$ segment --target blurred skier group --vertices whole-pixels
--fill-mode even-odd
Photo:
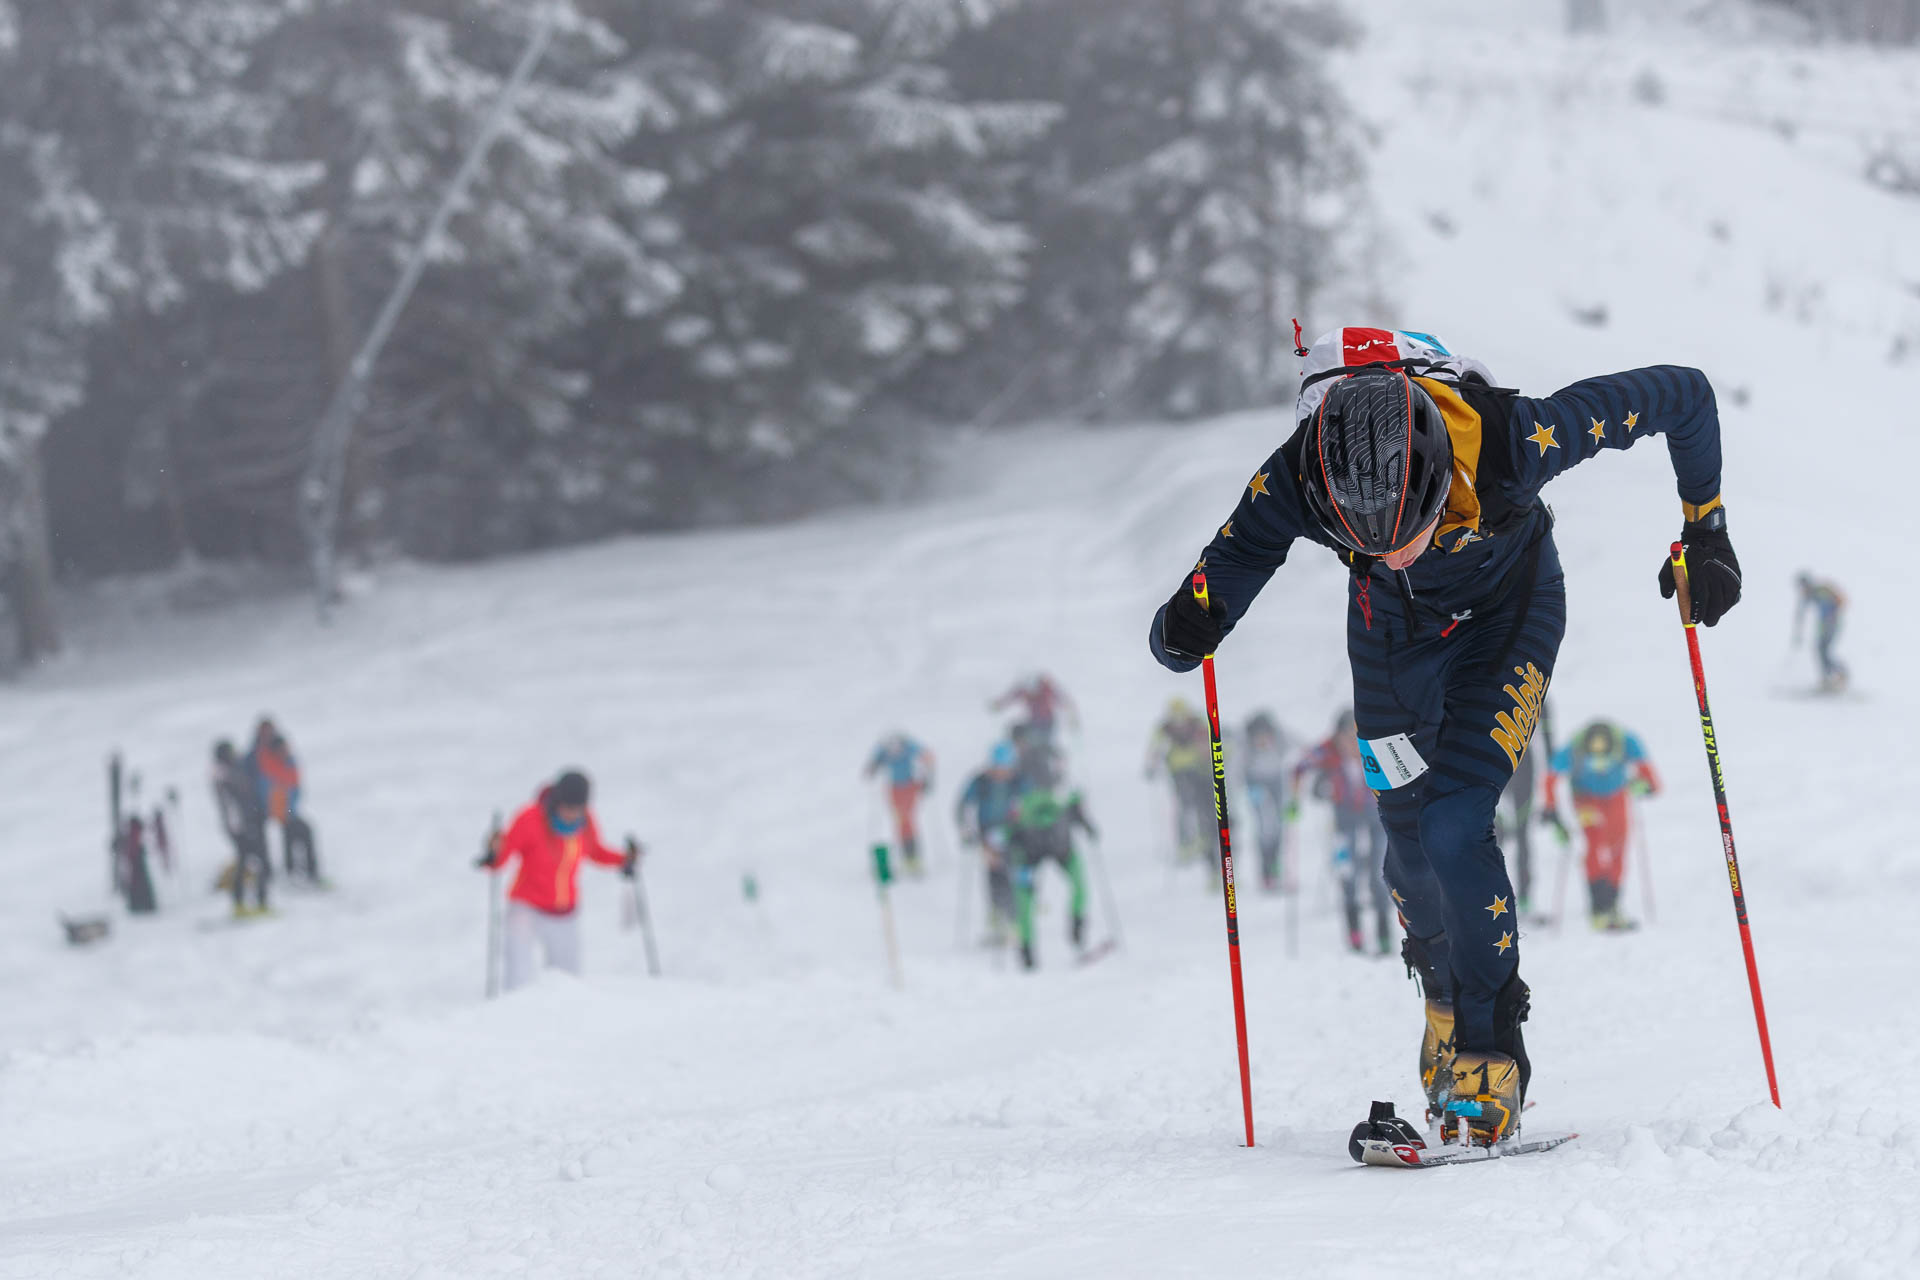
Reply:
[[[1348,947],[1355,951],[1368,950],[1362,910],[1372,909],[1374,949],[1384,955],[1390,947],[1390,903],[1383,875],[1386,841],[1357,745],[1350,710],[1337,715],[1330,736],[1313,742],[1289,734],[1270,710],[1261,709],[1226,737],[1225,754],[1229,775],[1245,797],[1238,811],[1251,814],[1262,890],[1271,894],[1297,894],[1300,887],[1297,859],[1286,857],[1289,831],[1299,820],[1303,784],[1314,799],[1326,802],[1335,834],[1331,847],[1333,874],[1340,888]],[[1151,735],[1145,772],[1148,779],[1164,776],[1172,787],[1174,860],[1179,864],[1205,863],[1218,884],[1210,730],[1204,717],[1185,699],[1174,698]]]
[[[270,717],[259,718],[244,754],[224,737],[212,749],[211,787],[222,828],[234,853],[214,879],[214,888],[231,896],[236,920],[268,914],[269,885],[273,877],[268,828],[279,825],[284,868],[290,881],[318,888],[330,887],[320,873],[313,826],[299,810],[302,775],[288,741]],[[178,790],[168,787],[162,804],[143,809],[140,774],[126,769],[117,752],[108,763],[112,886],[131,914],[149,914],[159,909],[152,863],[171,877],[179,866],[174,843],[179,811]],[[82,944],[107,936],[108,927],[97,919],[78,929],[68,920],[69,941]]]
[[[1243,797],[1235,812],[1251,814],[1250,832],[1258,851],[1260,888],[1268,894],[1295,895],[1301,890],[1302,801],[1320,801],[1327,808],[1329,873],[1338,888],[1345,945],[1356,954],[1388,955],[1397,951],[1396,911],[1384,873],[1388,842],[1359,747],[1351,709],[1340,710],[1327,737],[1315,741],[1291,735],[1271,711],[1262,709],[1226,738],[1228,775]],[[1533,896],[1535,875],[1531,836],[1536,823],[1553,831],[1570,860],[1572,838],[1559,804],[1563,778],[1576,821],[1586,840],[1584,863],[1590,922],[1596,929],[1619,931],[1636,927],[1620,908],[1619,891],[1633,819],[1631,799],[1656,794],[1660,784],[1640,739],[1608,720],[1594,720],[1566,745],[1555,748],[1550,714],[1544,716],[1547,770],[1537,771],[1535,753],[1526,754],[1505,792],[1499,838],[1512,849],[1520,916],[1543,923],[1559,919],[1564,898],[1565,860],[1553,911],[1542,914]],[[1184,699],[1174,698],[1151,735],[1145,775],[1166,778],[1172,796],[1174,861],[1181,866],[1205,862],[1218,886],[1210,733],[1204,717]]]
[[[954,816],[963,846],[981,856],[988,921],[984,944],[996,947],[1015,944],[1024,969],[1036,968],[1036,904],[1041,874],[1050,865],[1065,878],[1069,889],[1068,940],[1079,959],[1091,959],[1104,952],[1089,941],[1090,868],[1084,839],[1099,838],[1080,791],[1070,781],[1059,731],[1063,722],[1077,730],[1078,712],[1065,690],[1047,674],[1037,673],[1023,679],[987,705],[990,712],[1014,711],[1015,719],[961,789]],[[903,732],[893,732],[875,746],[864,775],[885,780],[895,843],[908,876],[924,874],[917,809],[935,781],[933,752]]]
[[[963,847],[981,857],[988,922],[980,945],[1015,948],[1023,968],[1036,968],[1035,907],[1049,865],[1066,881],[1068,940],[1082,960],[1100,953],[1088,941],[1090,870],[1086,841],[1098,838],[1084,796],[1069,780],[1059,729],[1078,726],[1075,704],[1052,676],[1036,672],[991,702],[988,710],[1015,712],[1008,729],[960,787],[953,818]],[[1284,897],[1302,893],[1301,859],[1308,843],[1303,803],[1324,805],[1328,878],[1338,891],[1341,937],[1347,950],[1360,955],[1397,955],[1400,920],[1384,872],[1388,843],[1349,707],[1341,709],[1323,738],[1293,734],[1269,708],[1228,729],[1224,755],[1244,826],[1236,832],[1256,849],[1260,891]],[[1543,752],[1526,752],[1508,785],[1496,820],[1500,842],[1511,854],[1519,918],[1541,925],[1563,923],[1577,829],[1590,927],[1616,934],[1639,927],[1620,899],[1637,841],[1644,911],[1653,913],[1649,858],[1637,801],[1659,794],[1661,780],[1640,737],[1610,719],[1595,718],[1564,743],[1556,743],[1551,712],[1542,704]],[[1205,866],[1211,891],[1219,885],[1210,734],[1204,714],[1184,698],[1173,698],[1151,731],[1143,776],[1165,784],[1170,801],[1170,861],[1174,867]],[[906,878],[925,876],[927,835],[921,809],[937,781],[935,752],[905,731],[893,731],[874,745],[862,775],[882,788],[893,851]],[[1801,611],[1817,613],[1824,688],[1839,664],[1829,653],[1837,625],[1836,590],[1819,583]],[[1551,904],[1543,900],[1533,837],[1542,828],[1551,833],[1561,854]]]

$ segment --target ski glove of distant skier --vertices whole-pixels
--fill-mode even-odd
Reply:
[[[1216,651],[1224,634],[1226,615],[1225,606],[1216,601],[1209,609],[1203,609],[1187,584],[1183,584],[1169,600],[1163,617],[1161,637],[1163,647],[1170,656],[1178,660],[1197,662]]]
[[[630,879],[635,878],[637,865],[642,854],[642,849],[635,837],[628,836],[625,842],[625,857],[619,868],[621,876]]]
[[[1693,622],[1714,626],[1740,599],[1742,584],[1740,566],[1727,534],[1724,508],[1717,507],[1699,519],[1683,524],[1681,540],[1685,548]],[[1672,599],[1676,590],[1671,560],[1663,560],[1659,575],[1662,597]]]

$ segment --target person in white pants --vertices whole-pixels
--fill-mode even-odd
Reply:
[[[535,950],[537,946],[547,966],[578,976],[582,971],[577,913],[550,914],[519,901],[511,901],[506,910],[504,937],[504,988],[511,991],[532,979],[536,965]]]
[[[577,917],[579,865],[585,861],[618,868],[631,879],[641,850],[637,842],[629,835],[624,853],[604,845],[588,806],[591,786],[583,773],[570,769],[541,791],[535,801],[519,813],[478,864],[495,873],[517,858],[518,865],[509,897],[504,930],[504,987],[509,991],[524,984],[534,976],[536,945],[548,966],[579,975],[582,967]]]

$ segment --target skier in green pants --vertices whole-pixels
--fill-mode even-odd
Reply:
[[[1066,873],[1071,886],[1070,939],[1077,952],[1084,952],[1086,944],[1087,875],[1084,860],[1074,843],[1074,827],[1097,836],[1078,793],[1070,791],[1063,798],[1051,778],[1028,776],[1021,778],[1021,790],[1011,812],[1007,835],[1008,851],[1013,864],[1016,913],[1023,968],[1035,968],[1034,913],[1038,868],[1052,860]]]

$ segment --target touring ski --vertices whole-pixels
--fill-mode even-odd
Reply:
[[[1511,1139],[1488,1147],[1451,1145],[1435,1148],[1406,1120],[1395,1116],[1392,1102],[1374,1102],[1369,1120],[1355,1127],[1349,1141],[1349,1154],[1359,1164],[1395,1168],[1426,1168],[1479,1163],[1552,1150],[1577,1138],[1577,1132],[1530,1140]]]
[[[1497,1144],[1492,1147],[1447,1147],[1436,1151],[1425,1147],[1424,1143],[1417,1147],[1395,1145],[1379,1139],[1362,1140],[1361,1164],[1380,1167],[1423,1168],[1480,1163],[1552,1150],[1577,1138],[1577,1132],[1540,1139]]]

